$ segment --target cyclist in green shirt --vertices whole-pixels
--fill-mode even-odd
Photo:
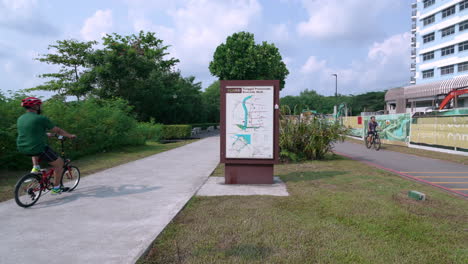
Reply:
[[[38,160],[41,159],[47,162],[54,167],[54,187],[51,192],[53,194],[59,194],[63,191],[68,191],[60,186],[64,163],[63,159],[47,145],[46,138],[46,132],[49,131],[70,138],[75,138],[77,137],[56,126],[46,117],[41,114],[41,108],[42,102],[40,99],[33,97],[28,97],[22,100],[21,106],[26,108],[26,113],[19,117],[17,121],[18,136],[17,141],[17,147],[19,152],[32,157],[33,165],[34,166],[32,172],[39,172]]]

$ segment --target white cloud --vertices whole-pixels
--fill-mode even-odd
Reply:
[[[56,27],[51,25],[45,20],[40,11],[40,7],[38,4],[37,0],[0,0],[0,29],[4,28],[8,30],[14,30],[23,33],[42,36],[57,35],[58,31]]]
[[[309,15],[309,20],[297,24],[297,30],[300,36],[308,36],[320,39],[336,39],[341,38],[349,41],[366,39],[375,35],[378,31],[379,23],[378,19],[382,12],[388,10],[389,7],[399,5],[393,0],[329,0],[323,1],[303,0],[303,4]]]
[[[133,20],[133,26],[135,31],[144,30],[150,30],[156,32],[158,37],[164,40],[164,44],[172,46],[170,50],[171,55],[181,60],[179,67],[186,72],[193,74],[205,73],[216,47],[220,44],[225,41],[226,37],[238,31],[245,30],[253,20],[261,14],[261,7],[257,0],[229,0],[225,1],[209,0],[201,0],[199,1],[171,1],[172,4],[165,3],[167,14],[171,21],[172,27],[154,24],[147,19],[151,10],[134,9],[130,10],[130,16]]]
[[[287,88],[294,87],[295,89],[285,89],[286,94],[298,94],[300,90],[309,89],[313,89],[322,94],[330,95],[334,93],[334,79],[331,75],[334,73],[338,74],[338,92],[344,94],[352,94],[385,89],[407,84],[410,76],[409,71],[410,61],[410,33],[402,33],[390,37],[381,42],[376,42],[370,46],[366,57],[361,60],[351,62],[347,68],[333,67],[328,61],[319,59],[315,56],[310,56],[302,66],[298,72],[292,74],[291,78],[293,81],[287,84]]]
[[[306,74],[312,73],[325,70],[326,62],[327,61],[323,60],[319,61],[315,56],[310,56],[306,62],[302,67],[301,69],[301,73]]]
[[[280,43],[288,43],[286,42],[290,41],[290,33],[287,25],[285,24],[277,24],[279,25],[274,25],[270,33],[270,37],[272,41]]]
[[[97,40],[103,37],[107,33],[111,33],[110,31],[112,30],[113,24],[112,11],[108,9],[104,10],[100,10],[96,11],[94,15],[86,19],[84,24],[80,32],[81,36],[84,40],[90,41],[93,40]]]

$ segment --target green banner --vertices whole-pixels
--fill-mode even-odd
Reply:
[[[392,141],[396,141],[405,142],[408,140],[410,129],[411,118],[410,114],[391,114],[387,115],[379,115],[375,116],[376,120],[379,124],[379,135],[381,139]],[[368,125],[370,118],[369,116],[364,117],[364,122],[365,126],[364,131],[367,132]]]

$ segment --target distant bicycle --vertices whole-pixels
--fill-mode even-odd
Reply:
[[[365,138],[365,144],[368,149],[372,148],[373,145],[376,151],[380,150],[381,146],[381,141],[379,135],[377,131],[375,131],[370,141],[368,139],[369,136]]]
[[[21,207],[29,207],[35,204],[39,199],[42,193],[47,193],[53,188],[54,168],[47,169],[43,169],[40,173],[29,173],[23,176],[16,184],[14,194],[16,203]],[[64,161],[64,169],[61,181],[61,186],[68,192],[73,191],[79,183],[80,179],[80,171],[76,166],[70,165],[71,161],[64,156],[64,142],[65,138],[62,136],[58,136],[58,138],[61,142],[61,156]]]

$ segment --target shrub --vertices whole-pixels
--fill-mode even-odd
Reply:
[[[154,141],[158,141],[160,140],[162,135],[163,125],[159,124],[149,123],[139,122],[136,128],[136,133],[140,133],[145,139],[146,140]]]
[[[280,123],[280,156],[283,161],[291,161],[296,162],[306,160],[323,159],[326,153],[332,150],[334,143],[339,140],[343,140],[346,133],[346,129],[338,123],[328,121],[317,117],[310,118],[306,120],[301,120],[294,118],[288,118],[283,114]]]
[[[81,156],[105,151],[125,145],[139,145],[144,144],[146,140],[159,140],[163,126],[152,123],[138,123],[131,114],[131,110],[126,101],[121,99],[101,100],[91,98],[84,101],[64,102],[59,99],[51,99],[46,101],[43,106],[44,114],[48,117],[58,126],[79,137],[74,141],[66,141],[66,148],[67,156],[74,158]],[[17,94],[8,99],[0,94],[0,168],[26,168],[31,165],[31,160],[16,150],[16,119],[25,112],[20,106],[20,99],[26,96]],[[50,139],[49,144],[57,151],[61,150],[58,140]]]
[[[162,128],[162,134],[161,138],[165,140],[174,139],[184,139],[192,137],[191,136],[192,125],[164,125]]]

